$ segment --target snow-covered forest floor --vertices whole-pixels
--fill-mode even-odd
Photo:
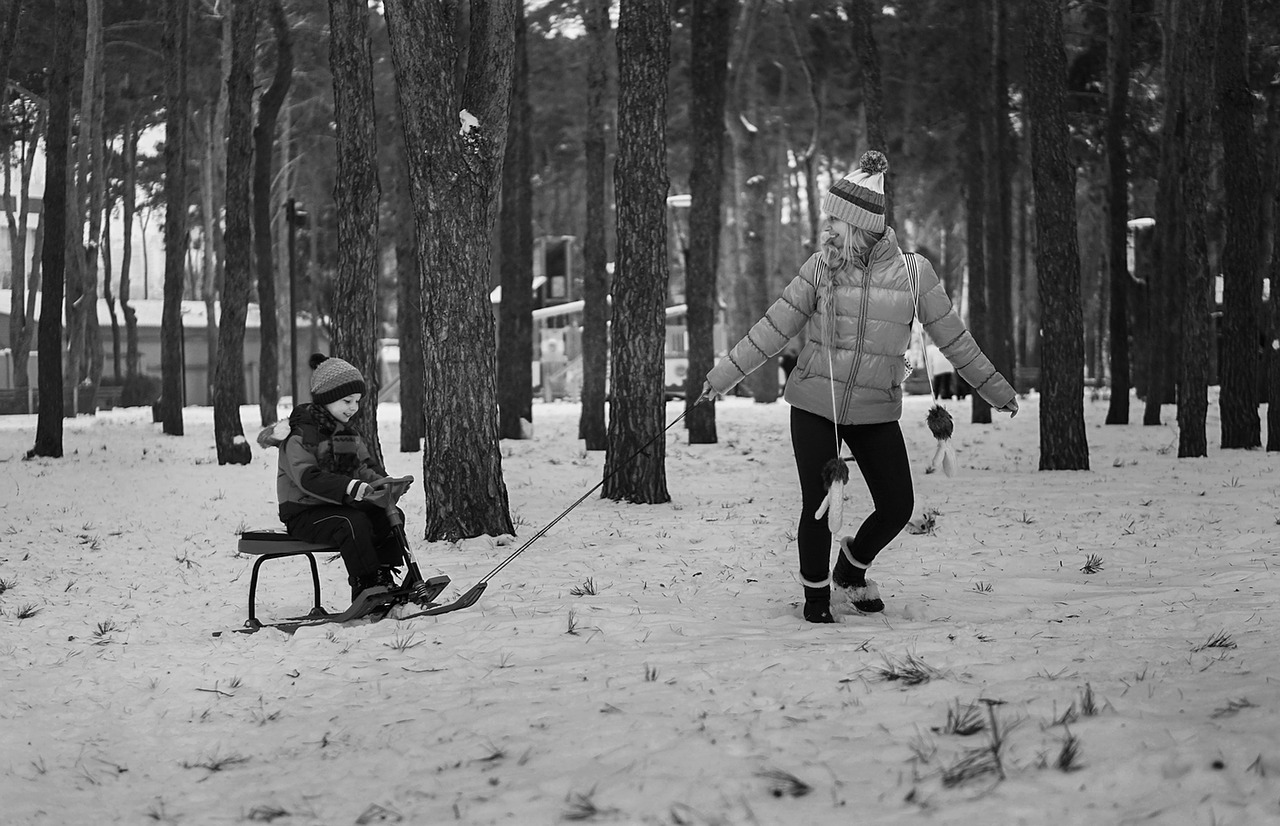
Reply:
[[[251,558],[235,554],[239,530],[275,527],[275,452],[257,450],[249,466],[216,465],[210,409],[186,410],[186,437],[164,437],[146,409],[116,410],[66,422],[64,459],[21,460],[34,441],[35,417],[0,417],[0,820],[7,824],[458,823],[829,824],[1280,824],[1280,603],[1277,592],[1280,475],[1276,453],[1219,450],[1215,398],[1211,398],[1208,459],[1178,460],[1174,427],[1104,426],[1106,401],[1085,401],[1091,471],[1039,472],[1038,399],[1027,397],[1017,418],[969,425],[967,403],[951,402],[962,471],[954,479],[922,472],[934,448],[924,422],[928,398],[909,397],[903,421],[916,472],[918,508],[935,516],[931,532],[897,538],[872,569],[889,607],[880,617],[843,613],[832,627],[802,621],[794,537],[798,495],[787,435],[787,407],[731,398],[718,404],[720,444],[689,446],[679,425],[667,435],[668,505],[638,506],[591,497],[499,574],[474,608],[434,618],[211,636],[243,624]],[[533,441],[503,442],[503,469],[522,542],[600,480],[603,453],[586,453],[577,439],[577,405],[536,404]],[[417,485],[403,504],[423,572],[451,575],[450,600],[516,548],[509,538],[430,544],[420,541],[425,503]],[[306,612],[310,580],[301,557],[264,565],[258,611],[264,620]],[[379,409],[389,472],[421,476],[421,455],[398,453],[398,408]],[[344,608],[349,595],[339,559],[321,562],[326,607]],[[854,470],[845,521],[865,512],[869,501]],[[245,428],[256,432],[257,408],[243,408]]]

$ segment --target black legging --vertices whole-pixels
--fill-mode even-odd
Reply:
[[[306,541],[332,545],[339,549],[353,585],[356,578],[364,578],[376,572],[380,566],[399,566],[403,559],[403,553],[385,511],[381,508],[328,505],[317,505],[299,513],[287,523],[288,533]]]
[[[905,442],[898,421],[863,425],[842,425],[838,427],[839,438],[848,446],[871,494],[874,508],[858,529],[853,542],[853,556],[862,565],[870,564],[881,550],[900,533],[911,517],[914,506],[913,487]],[[822,518],[813,517],[826,495],[821,469],[837,452],[832,420],[794,407],[791,411],[791,435],[802,494],[802,507],[797,534],[801,577],[809,583],[822,583],[829,577],[832,539],[825,512]],[[846,526],[852,521],[846,513]]]

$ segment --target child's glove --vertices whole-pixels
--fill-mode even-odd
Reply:
[[[396,502],[407,492],[415,479],[412,475],[401,477],[384,477],[371,483],[372,489],[376,492],[386,491],[391,496],[391,501]]]

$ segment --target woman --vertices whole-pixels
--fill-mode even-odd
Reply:
[[[835,622],[830,609],[831,583],[842,589],[855,608],[868,613],[884,609],[875,581],[866,579],[866,569],[911,518],[914,499],[908,456],[899,422],[911,327],[916,317],[963,379],[996,410],[1017,414],[1016,392],[982,352],[958,315],[928,260],[913,253],[903,253],[884,219],[884,176],[889,164],[882,153],[870,150],[861,157],[859,169],[834,184],[824,197],[821,245],[766,313],[708,374],[702,397],[723,396],[804,329],[807,341],[788,380],[784,396],[791,406],[791,435],[802,495],[798,541],[805,620],[820,623]],[[824,479],[824,468],[838,458],[840,442],[847,445],[869,489],[875,507],[854,535],[843,537],[834,573],[830,569],[831,529],[819,513],[831,479]]]

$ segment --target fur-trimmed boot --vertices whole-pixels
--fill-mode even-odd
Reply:
[[[866,579],[866,566],[855,561],[852,552],[853,536],[844,536],[840,542],[840,552],[832,577],[834,585],[842,590],[844,598],[857,610],[864,613],[873,613],[882,612],[885,608],[876,582]]]

